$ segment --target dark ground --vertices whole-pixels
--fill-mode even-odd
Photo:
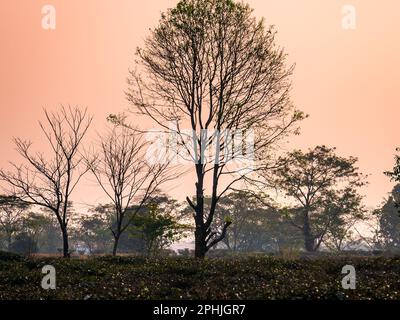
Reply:
[[[337,258],[329,257],[286,259],[262,256],[216,259],[208,259],[201,261],[189,258],[166,258],[158,260],[147,260],[143,258],[117,257],[100,257],[88,259],[76,259],[66,260],[59,258],[25,258],[1,253],[0,258],[0,300],[21,299],[25,300],[38,299],[71,299],[75,300],[104,299],[233,299],[329,299],[337,300],[354,299],[400,299],[400,258],[368,257],[343,257]],[[57,290],[41,289],[42,267],[49,264],[56,268]],[[353,290],[343,290],[341,283],[344,276],[341,272],[344,265],[353,265],[357,273],[357,288]]]

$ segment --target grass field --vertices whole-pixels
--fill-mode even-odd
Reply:
[[[71,299],[76,300],[99,299],[244,299],[331,299],[339,300],[352,299],[400,299],[400,258],[367,257],[315,258],[284,259],[264,256],[255,256],[251,257],[197,260],[189,258],[165,258],[161,260],[147,260],[143,258],[117,257],[102,257],[86,259],[36,258],[24,258],[12,255],[1,255],[0,260],[0,300],[17,299]],[[41,270],[44,265],[53,265],[56,270],[56,290],[44,290],[41,286],[42,276]],[[357,273],[356,290],[344,290],[341,283],[344,276],[341,272],[344,265],[353,265]]]

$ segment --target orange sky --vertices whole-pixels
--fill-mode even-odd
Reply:
[[[390,189],[392,185],[382,173],[392,167],[395,147],[400,146],[398,124],[400,117],[400,109],[397,96],[400,88],[400,0],[248,0],[258,17],[265,17],[268,24],[275,24],[279,33],[278,42],[285,47],[291,61],[297,65],[293,79],[294,87],[292,96],[297,107],[311,115],[302,125],[302,135],[291,139],[290,147],[303,148],[323,144],[337,147],[339,154],[359,156],[361,171],[370,174],[366,203],[370,205],[378,205]],[[176,0],[150,0],[146,1],[120,0],[1,0],[0,5],[0,104],[1,108],[0,129],[1,167],[7,166],[7,161],[16,159],[10,139],[14,136],[29,137],[40,147],[40,133],[36,121],[42,117],[42,107],[56,108],[60,103],[85,106],[96,116],[92,135],[103,128],[107,114],[124,111],[129,106],[124,98],[128,68],[133,65],[133,54],[136,47],[141,45],[149,29],[156,25],[161,12],[175,4]],[[346,4],[353,4],[357,11],[357,30],[346,31],[341,28],[341,7]],[[57,13],[57,26],[55,31],[47,31],[41,28],[41,9],[44,4],[54,5]],[[87,178],[74,198],[79,204],[104,200],[93,188],[91,181]],[[174,191],[176,197],[184,188],[176,187]]]

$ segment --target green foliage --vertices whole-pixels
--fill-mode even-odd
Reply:
[[[365,184],[365,179],[356,166],[357,159],[353,157],[346,158],[336,155],[335,148],[329,148],[325,146],[318,146],[304,153],[298,149],[281,158],[280,164],[274,173],[275,177],[274,184],[278,189],[282,190],[291,202],[291,208],[284,208],[283,213],[286,218],[303,233],[306,251],[317,251],[323,242],[337,250],[341,251],[351,228],[357,221],[363,219],[365,211],[362,205],[362,198],[357,189]]]
[[[167,201],[167,198],[160,197],[151,200],[153,201],[143,210],[133,217],[131,224],[129,228],[130,237],[139,237],[143,240],[145,248],[145,253],[149,256],[156,254],[162,249],[169,247],[172,243],[181,239],[188,227],[186,225],[179,223],[178,219],[170,213],[165,211],[167,208],[160,209],[160,206]],[[174,201],[171,205],[175,205]]]
[[[73,239],[78,243],[82,243],[89,249],[90,253],[100,253],[109,252],[111,248],[112,238],[110,229],[112,217],[108,209],[108,206],[99,206],[91,211],[89,215],[80,217],[78,224],[73,230]]]
[[[262,251],[277,252],[286,247],[298,247],[300,236],[298,230],[289,224],[281,215],[270,199],[260,194],[256,195],[243,191],[237,191],[226,195],[222,198],[216,211],[216,227],[221,228],[228,221],[232,223],[227,232],[225,239],[221,241],[232,251]]]
[[[0,251],[0,260],[1,262],[8,261],[22,261],[23,259],[24,258],[15,253]]]
[[[232,217],[230,216],[225,216],[224,219],[224,223],[228,223],[232,224],[234,221]]]

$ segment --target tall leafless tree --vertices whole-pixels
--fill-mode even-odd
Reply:
[[[113,255],[117,254],[119,240],[123,232],[127,229],[135,215],[141,210],[146,203],[156,191],[159,186],[172,178],[170,169],[167,162],[152,162],[146,155],[148,143],[139,132],[133,131],[123,127],[115,127],[109,135],[101,138],[100,146],[100,150],[96,152],[94,157],[86,156],[88,166],[95,177],[98,183],[112,203],[114,208],[115,220],[115,225],[111,226],[111,230],[114,238]]]
[[[54,112],[45,111],[46,123],[40,122],[40,126],[50,147],[51,156],[46,157],[44,153],[31,151],[32,142],[17,138],[13,139],[17,150],[26,163],[19,165],[12,163],[13,171],[0,170],[0,178],[7,186],[7,192],[17,199],[27,204],[47,208],[56,216],[62,233],[63,243],[63,257],[69,257],[68,229],[68,215],[71,202],[71,195],[81,178],[87,171],[87,167],[82,167],[83,158],[79,150],[93,118],[87,114],[87,109],[82,110],[77,107],[62,107],[58,111]]]
[[[176,134],[179,146],[190,156],[196,177],[194,202],[188,194],[187,201],[193,210],[196,227],[195,234],[195,256],[202,259],[207,251],[223,239],[229,226],[228,220],[222,228],[214,227],[213,222],[215,211],[221,197],[239,181],[249,181],[256,177],[250,173],[273,166],[272,151],[286,134],[297,132],[297,121],[303,119],[303,114],[295,109],[289,99],[291,84],[289,78],[294,67],[286,68],[286,56],[281,48],[275,45],[275,32],[272,27],[266,28],[264,21],[257,21],[252,14],[252,10],[248,5],[230,0],[181,0],[176,7],[163,14],[159,25],[146,40],[144,48],[138,50],[138,59],[135,69],[131,71],[127,96],[136,113],[149,117],[164,131]],[[211,194],[210,208],[206,209],[204,203],[205,191]],[[256,162],[251,165],[242,160],[252,153]],[[239,137],[232,138],[234,132],[240,132]],[[185,128],[189,128],[190,134],[185,134]],[[248,147],[242,147],[245,140]],[[212,155],[207,160],[205,155]]]

